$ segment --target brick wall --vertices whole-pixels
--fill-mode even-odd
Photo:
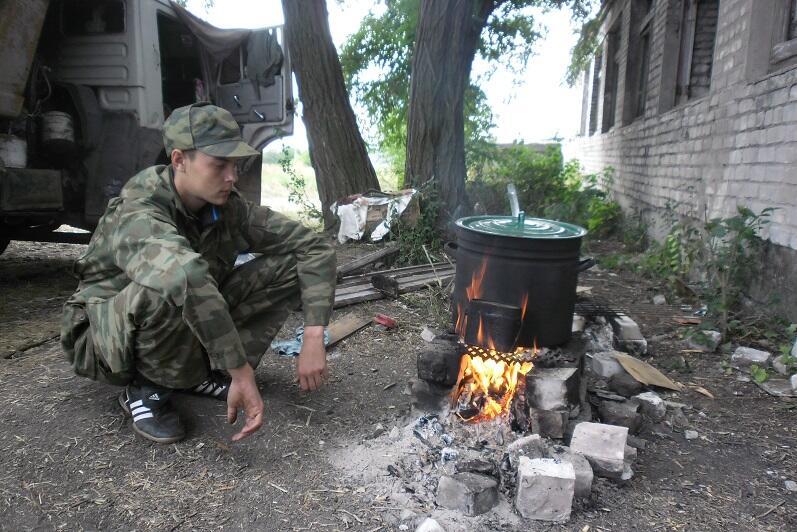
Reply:
[[[682,0],[656,0],[653,22],[648,93],[645,114],[625,126],[621,122],[626,69],[621,65],[615,125],[609,132],[571,139],[564,147],[566,157],[579,159],[587,171],[596,172],[610,166],[614,168],[613,193],[624,208],[638,211],[653,223],[654,234],[659,237],[669,228],[663,216],[673,210],[679,214],[699,218],[732,215],[739,203],[757,212],[766,207],[777,207],[765,237],[782,249],[775,249],[785,275],[795,274],[790,283],[797,292],[797,67],[775,69],[749,62],[763,54],[751,47],[760,46],[761,23],[751,31],[754,3],[760,10],[762,2],[774,4],[782,0],[720,0],[717,35],[714,48],[711,85],[707,95],[676,106],[674,96]],[[607,31],[620,12],[625,20],[621,41],[622,55],[627,58],[630,0],[620,0],[610,4],[605,24]],[[796,297],[791,304],[797,314]]]

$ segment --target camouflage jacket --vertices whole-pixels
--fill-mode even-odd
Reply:
[[[246,360],[243,347],[225,301],[218,288],[233,268],[237,255],[244,251],[267,254],[290,254],[296,259],[305,325],[327,325],[334,297],[335,273],[335,251],[323,237],[281,214],[247,201],[235,189],[224,206],[215,208],[217,219],[212,221],[203,209],[198,218],[184,206],[174,187],[172,166],[156,166],[144,170],[129,180],[118,197],[111,200],[85,252],[75,263],[74,272],[79,280],[78,290],[66,304],[62,330],[62,339],[74,321],[70,313],[78,312],[93,298],[107,299],[116,295],[132,281],[156,291],[174,305],[182,308],[183,317],[207,352],[213,369],[239,368]]]

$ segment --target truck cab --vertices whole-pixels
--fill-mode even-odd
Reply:
[[[4,72],[0,84],[0,253],[10,240],[82,242],[91,234],[53,232],[63,224],[90,232],[96,225],[109,199],[118,195],[126,180],[150,165],[169,162],[162,145],[161,126],[173,109],[198,101],[210,101],[229,110],[241,126],[244,139],[259,150],[272,140],[293,133],[293,98],[289,55],[284,47],[282,26],[250,30],[226,30],[215,28],[169,0],[12,0],[0,6],[0,71]],[[251,200],[260,203],[260,156],[240,162],[238,189]]]

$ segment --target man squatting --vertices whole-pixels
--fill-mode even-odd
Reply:
[[[236,160],[259,154],[241,138],[239,126],[228,111],[204,102],[176,109],[163,124],[163,140],[171,165],[149,167],[128,180],[118,198],[111,199],[84,253],[73,266],[80,285],[64,306],[60,344],[77,375],[125,387],[118,400],[124,411],[133,417],[133,430],[142,436],[160,443],[172,443],[185,437],[185,429],[170,402],[172,391],[179,390],[226,400],[228,421],[234,424],[239,410],[245,412],[245,426],[231,438],[236,441],[257,431],[263,423],[264,405],[253,372],[290,311],[302,305],[305,326],[304,339],[297,363],[297,376],[302,390],[317,390],[328,377],[323,331],[328,323],[334,298],[335,250],[321,236],[282,215],[245,200],[236,189]],[[246,251],[263,254],[233,270],[237,254]]]

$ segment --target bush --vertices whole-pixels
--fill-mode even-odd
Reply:
[[[520,207],[528,217],[542,217],[576,224],[585,227],[594,236],[605,236],[614,232],[620,224],[622,217],[619,205],[610,199],[607,189],[611,181],[611,169],[599,174],[584,175],[577,160],[564,163],[560,147],[556,145],[549,146],[541,153],[527,146],[518,145],[496,151],[491,161],[484,164],[470,176],[466,184],[470,198],[478,205],[477,210],[491,214],[510,214],[506,191],[507,184],[514,183],[517,190]]]

